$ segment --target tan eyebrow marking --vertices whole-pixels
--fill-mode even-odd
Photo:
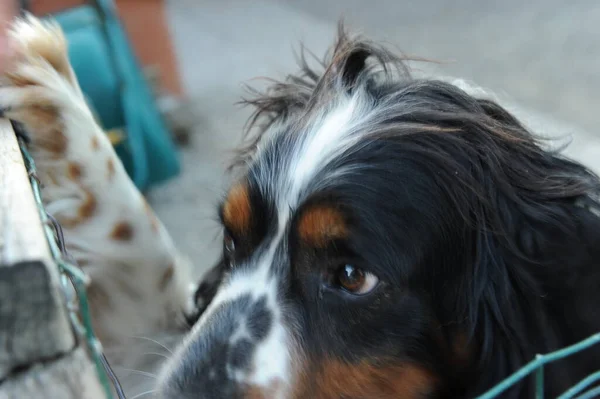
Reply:
[[[348,234],[346,220],[340,210],[330,206],[318,206],[310,208],[303,212],[298,223],[298,232],[301,239],[307,243],[318,248],[323,248],[332,240],[346,238]]]
[[[231,188],[222,209],[222,213],[225,225],[234,233],[239,234],[244,234],[249,232],[251,219],[251,206],[248,186],[244,183],[238,183]]]

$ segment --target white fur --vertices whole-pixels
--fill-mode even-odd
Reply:
[[[291,184],[287,197],[287,204],[296,204],[299,193],[326,164],[347,146],[346,142],[350,136],[355,119],[359,99],[355,98],[343,99],[339,105],[315,124],[306,134],[303,144],[295,155],[290,166],[289,174],[285,176]],[[285,204],[280,204],[280,208],[284,208]]]

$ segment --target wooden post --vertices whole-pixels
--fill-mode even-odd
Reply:
[[[0,118],[0,399],[35,398],[95,399],[104,397],[93,363],[89,358],[84,346],[78,343],[71,326],[61,290],[58,270],[51,256],[28,176],[15,135],[9,122]]]

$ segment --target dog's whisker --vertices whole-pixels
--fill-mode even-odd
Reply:
[[[169,348],[163,344],[158,341],[147,337],[141,336],[131,336],[131,338],[143,340],[146,340],[150,342],[154,343],[158,345],[167,351],[169,354],[173,354],[173,351]]]
[[[133,374],[135,374],[148,377],[151,378],[156,379],[158,378],[157,375],[156,375],[152,373],[140,370],[118,367],[121,370],[129,372]]]
[[[155,352],[146,352],[142,355],[146,356],[149,355],[153,355],[161,357],[168,360],[169,358],[169,356],[167,356],[161,353]]]
[[[150,390],[148,391],[142,392],[131,397],[128,399],[138,399],[150,394],[154,393],[157,390]]]

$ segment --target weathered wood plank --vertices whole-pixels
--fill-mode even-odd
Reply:
[[[52,263],[48,245],[27,173],[18,144],[10,123],[6,120],[0,118],[0,240],[1,244],[0,259],[0,379],[6,376],[16,367],[22,367],[30,363],[55,357],[74,348],[75,341],[60,292],[58,272]]]
[[[20,373],[13,378],[0,385],[0,399],[23,399],[27,398],[52,399],[103,399],[103,392],[96,376],[94,366],[89,360],[83,348],[78,348],[72,352],[50,363],[38,364]]]
[[[4,378],[17,368],[27,367],[31,363],[53,359],[73,349],[75,345],[74,336],[67,317],[63,301],[52,281],[47,263],[39,261],[27,261],[0,268],[0,379]]]
[[[0,265],[9,265],[24,261],[50,259],[49,250],[35,204],[32,190],[15,135],[9,122],[5,119],[0,119]]]

